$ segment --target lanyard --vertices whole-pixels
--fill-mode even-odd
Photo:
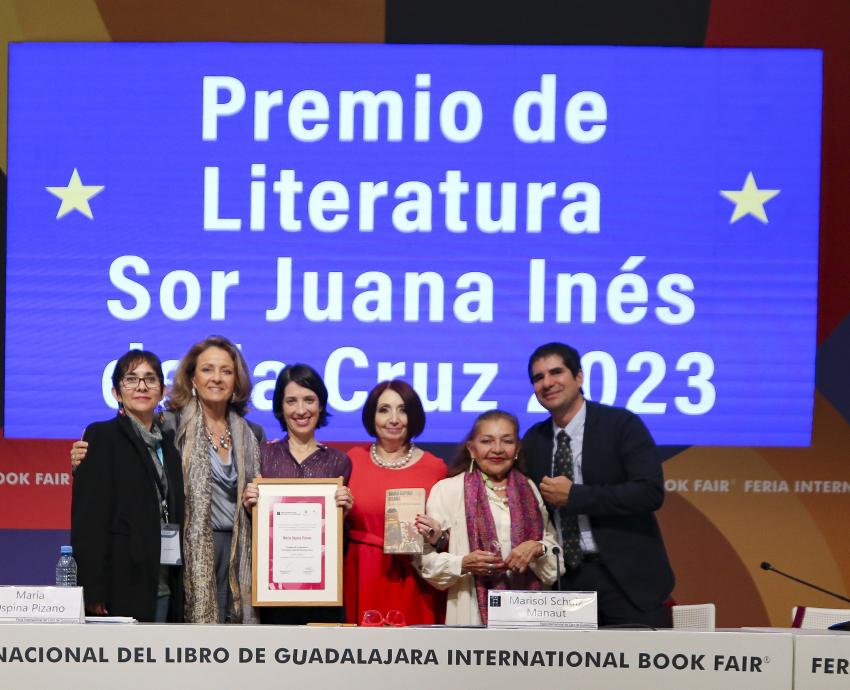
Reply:
[[[164,481],[155,469],[155,479],[157,491],[160,502],[160,510],[162,522],[167,524],[169,521],[169,512],[168,508],[166,487]],[[156,456],[159,461],[163,475],[165,475],[164,458],[161,444],[157,444],[155,448]]]

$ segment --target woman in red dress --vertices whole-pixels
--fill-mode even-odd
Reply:
[[[401,611],[407,625],[443,623],[445,614],[445,595],[422,580],[413,566],[412,556],[383,553],[384,534],[385,495],[388,489],[411,488],[424,488],[427,494],[435,483],[446,477],[447,469],[443,460],[415,446],[412,440],[424,430],[425,415],[420,398],[410,385],[400,380],[380,382],[370,393],[362,411],[363,425],[376,442],[366,446],[353,447],[349,452],[352,463],[352,472],[349,486],[356,498],[356,503],[348,515],[349,539],[344,565],[344,597],[347,621],[360,624],[366,611],[378,611],[384,614],[391,610]]]

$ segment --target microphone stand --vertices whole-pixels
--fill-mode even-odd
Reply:
[[[803,585],[811,588],[831,596],[845,602],[850,603],[850,599],[844,596],[831,591],[801,579],[786,573],[776,568],[767,562],[762,562],[760,565],[761,569],[774,572],[780,575]]]
[[[552,546],[552,552],[555,557],[556,565],[556,579],[554,589],[554,591],[561,591],[561,583],[560,556],[561,550],[559,546]]]

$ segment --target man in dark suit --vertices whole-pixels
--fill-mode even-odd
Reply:
[[[641,419],[629,411],[584,400],[582,388],[583,375],[578,351],[562,343],[550,343],[537,348],[529,359],[528,372],[538,400],[551,417],[531,427],[522,439],[531,477],[538,485],[561,535],[566,569],[560,585],[563,590],[598,592],[599,625],[644,625],[670,628],[670,610],[665,604],[674,586],[674,577],[654,513],[662,505],[664,497],[663,473],[654,441]]]

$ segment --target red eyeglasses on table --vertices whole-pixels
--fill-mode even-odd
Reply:
[[[394,609],[388,611],[384,616],[380,611],[374,610],[368,610],[364,612],[360,625],[366,627],[380,627],[384,626],[397,627],[402,627],[406,626],[406,621],[402,612]]]

